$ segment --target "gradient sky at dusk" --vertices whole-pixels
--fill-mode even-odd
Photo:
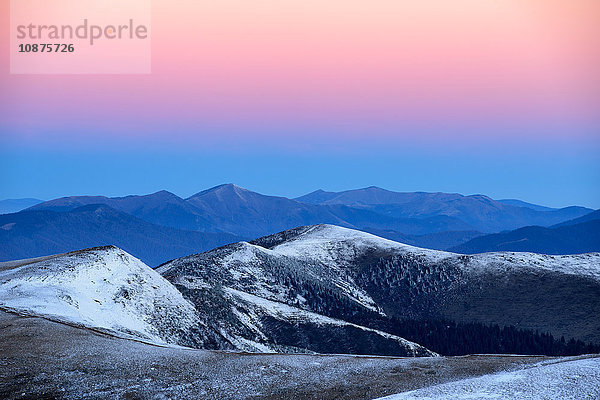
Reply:
[[[373,185],[401,191],[443,191],[487,194],[496,198],[511,197],[554,206],[577,204],[600,208],[600,2],[596,0],[334,0],[180,1],[154,0],[152,11],[152,75],[9,75],[8,30],[0,38],[0,198],[29,197],[47,198],[75,194],[123,195],[167,189],[184,196],[219,183],[232,182],[264,193],[295,196],[318,188],[337,190]],[[9,3],[3,2],[0,9],[2,26],[8,26]]]

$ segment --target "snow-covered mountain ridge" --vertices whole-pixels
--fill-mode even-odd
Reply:
[[[81,325],[161,344],[178,343],[183,335],[199,323],[194,307],[167,281],[136,258],[113,246],[107,246],[42,258],[0,264],[0,306],[14,311],[44,316],[50,319]]]
[[[373,315],[403,319],[444,320],[513,326],[534,331],[550,332],[556,337],[573,337],[587,341],[600,342],[600,320],[594,309],[600,309],[600,253],[593,253],[569,256],[550,256],[528,253],[507,252],[464,255],[413,247],[355,230],[329,225],[318,225],[298,228],[254,240],[225,246],[211,251],[174,260],[159,267],[158,271],[175,285],[198,307],[209,299],[230,299],[214,306],[227,310],[232,306],[229,291],[234,290],[269,301],[279,302],[306,311],[345,321],[367,320]],[[259,326],[253,333],[239,331],[235,334],[251,341],[265,335],[259,325],[274,316],[261,314],[253,320],[254,327]],[[237,325],[235,312],[231,317],[231,326]]]
[[[182,345],[199,348],[269,352],[300,352],[371,353],[413,356],[436,355],[421,346],[394,335],[368,328],[285,304],[285,287],[275,285],[259,273],[256,265],[240,271],[234,277],[241,283],[246,281],[245,289],[262,297],[222,286],[217,263],[212,278],[203,282],[184,276],[180,281],[187,283],[184,292],[188,298],[197,298],[189,295],[189,288],[211,288],[204,301],[192,303],[184,297],[180,291],[158,273],[127,253],[113,246],[107,246],[47,257],[9,262],[0,264],[0,307],[23,314],[41,316],[59,322],[96,329],[118,336],[133,338],[156,344]],[[233,247],[242,249],[232,254],[228,262],[255,263],[259,257],[272,252],[258,246],[243,243]],[[288,341],[279,328],[279,324],[292,322],[299,331],[309,326],[315,342],[310,346]],[[349,344],[345,342],[346,336],[363,338],[357,343]],[[319,346],[332,340],[335,345]]]
[[[132,256],[113,246],[89,249],[60,255],[0,264],[0,307],[162,344],[175,344],[199,348],[271,352],[303,352],[419,356],[436,354],[421,345],[423,336],[395,329],[400,320],[489,324],[519,328],[600,343],[600,323],[600,254],[593,253],[571,256],[548,256],[524,253],[495,253],[467,255],[417,248],[358,231],[330,225],[316,225],[297,228],[247,242],[240,242],[168,262],[153,270]]]
[[[255,244],[240,242],[205,253],[182,258],[160,266],[157,270],[173,283],[199,310],[207,314],[203,320],[206,324],[226,338],[236,348],[248,351],[271,352],[275,351],[413,355],[434,355],[425,348],[396,336],[348,322],[326,309],[352,309],[357,308],[383,314],[368,294],[354,283],[348,274],[344,275],[339,268],[329,269],[323,264],[307,263]],[[323,297],[317,301],[312,294]],[[208,316],[217,315],[217,319]]]

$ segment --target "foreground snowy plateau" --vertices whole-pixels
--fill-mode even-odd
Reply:
[[[582,388],[574,398],[597,398],[600,376],[585,371],[599,367],[597,357],[562,358],[507,356],[439,357],[444,353],[412,337],[408,340],[393,327],[400,320],[455,321],[461,323],[493,324],[552,334],[600,344],[600,253],[560,256],[507,252],[464,255],[412,247],[366,233],[327,224],[295,228],[249,242],[240,242],[168,262],[154,270],[114,245],[41,258],[0,263],[1,354],[0,397],[13,398],[79,398],[86,392],[93,398],[373,398],[390,395],[405,396],[397,398],[504,398],[513,392],[517,398],[566,398],[571,384]],[[547,396],[535,384],[518,384],[546,377]],[[89,373],[105,375],[105,379],[90,377]],[[209,370],[198,371],[197,363]]]
[[[9,400],[24,399],[181,399],[330,400],[367,400],[393,395],[421,399],[555,399],[592,400],[598,398],[600,385],[600,358],[593,356],[554,358],[535,356],[482,355],[455,357],[414,357],[406,358],[336,355],[282,354],[257,354],[199,350],[177,347],[157,346],[120,338],[87,329],[54,322],[38,317],[28,317],[0,311],[0,398]]]

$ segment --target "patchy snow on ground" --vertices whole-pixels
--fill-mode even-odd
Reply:
[[[545,361],[523,369],[509,372],[502,372],[424,388],[417,390],[384,397],[377,400],[471,399],[514,399],[533,400],[552,399],[595,400],[600,399],[600,358],[581,358],[571,357],[557,360]]]
[[[39,315],[52,319],[94,328],[100,328],[158,343],[174,343],[172,335],[191,326],[196,322],[195,309],[172,284],[139,260],[114,246],[108,246],[47,257],[0,265],[0,306],[17,312]]]

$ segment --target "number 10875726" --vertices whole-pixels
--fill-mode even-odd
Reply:
[[[57,52],[67,53],[71,53],[75,51],[73,44],[49,44],[44,43],[40,44],[19,44],[19,52],[26,53],[31,53],[29,52],[37,53],[48,52],[52,52],[59,53]]]

